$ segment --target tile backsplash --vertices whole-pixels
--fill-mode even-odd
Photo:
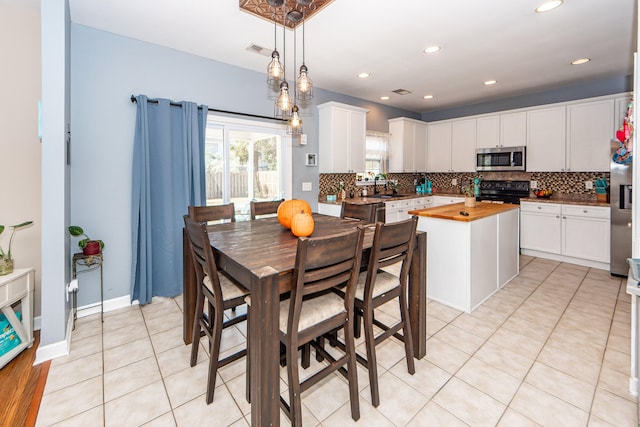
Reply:
[[[595,183],[596,178],[604,178],[609,182],[610,174],[606,172],[485,172],[483,173],[391,173],[387,175],[389,179],[397,179],[400,185],[399,192],[406,193],[415,191],[414,181],[422,176],[431,181],[436,192],[445,193],[461,193],[461,188],[470,180],[479,176],[483,179],[490,180],[520,180],[537,181],[537,188],[553,190],[554,194],[565,198],[586,199],[595,198],[595,189],[587,190],[584,185],[587,180]],[[322,198],[328,194],[331,189],[337,189],[340,182],[344,182],[348,194],[351,190],[357,195],[364,187],[356,185],[356,175],[352,173],[325,174],[321,173],[319,177],[319,196]],[[369,191],[373,191],[373,183],[366,187]],[[457,179],[457,185],[452,184],[453,179]]]

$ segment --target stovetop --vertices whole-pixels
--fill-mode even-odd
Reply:
[[[501,201],[507,203],[519,204],[521,198],[525,198],[529,196],[529,181],[499,181],[483,180],[480,184],[480,195],[477,200]]]

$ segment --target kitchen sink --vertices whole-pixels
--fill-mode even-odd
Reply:
[[[393,195],[387,194],[377,194],[373,195],[363,196],[361,197],[372,198],[387,199],[396,198],[411,197],[414,195],[408,194],[397,194]]]

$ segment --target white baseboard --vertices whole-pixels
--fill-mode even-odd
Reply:
[[[37,365],[52,359],[68,355],[70,350],[71,340],[71,334],[73,327],[73,313],[70,313],[67,326],[66,335],[66,339],[61,341],[44,346],[39,345],[36,354],[34,365]],[[121,308],[137,304],[137,301],[131,302],[129,295],[124,296],[104,301],[104,312],[112,311]],[[100,303],[96,303],[83,306],[78,308],[77,315],[78,318],[85,317],[96,313],[100,313]],[[39,330],[41,327],[41,317],[34,318],[34,329]]]
[[[113,298],[114,299],[105,300],[103,304],[103,309],[105,313],[111,311],[130,306],[138,304],[137,300],[132,302],[131,303],[130,295],[125,295],[125,296]],[[100,313],[100,302],[90,304],[80,307],[78,307],[77,316],[79,318],[85,317],[93,314]]]
[[[65,339],[61,341],[47,345],[39,345],[36,351],[36,356],[33,365],[37,365],[52,359],[68,355],[70,351],[71,339],[71,333],[73,325],[73,317],[71,313],[68,318],[67,329]]]
[[[534,250],[526,249],[521,248],[521,254],[559,261],[589,267],[600,269],[607,271],[611,270],[610,269],[610,264],[608,263],[577,258],[544,252]]]

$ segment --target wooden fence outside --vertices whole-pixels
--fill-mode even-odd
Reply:
[[[254,193],[251,197],[262,199],[277,197],[279,193],[278,188],[278,171],[259,171],[254,174]],[[249,176],[248,172],[232,172],[230,175],[230,198],[247,197],[249,190]],[[223,185],[223,172],[206,172],[206,179],[207,199],[222,199]]]

